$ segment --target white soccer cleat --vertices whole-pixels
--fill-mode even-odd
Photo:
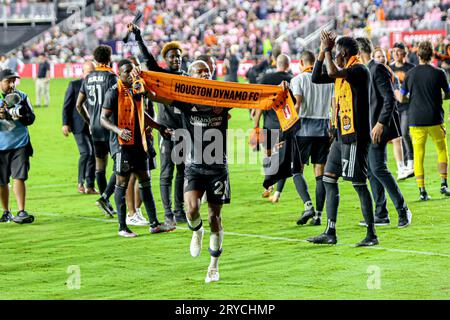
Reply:
[[[136,215],[140,221],[144,222],[146,226],[147,225],[150,225],[149,221],[144,217],[140,208],[136,208]]]
[[[208,270],[205,280],[205,284],[206,283],[216,282],[219,281],[219,274],[218,269],[209,267]]]
[[[131,238],[137,237],[138,235],[130,230],[122,230],[118,232],[118,234],[120,237]]]
[[[204,233],[204,229],[202,226],[198,231],[194,231],[192,237],[190,245],[190,250],[191,256],[196,257],[200,256],[201,251],[202,247],[202,242]]]
[[[142,221],[139,217],[137,213],[136,214],[131,217],[130,218],[127,214],[126,220],[126,224],[132,226],[147,226],[148,224],[148,222],[146,221]]]

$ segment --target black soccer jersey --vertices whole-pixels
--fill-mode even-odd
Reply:
[[[87,99],[85,103],[90,117],[90,128],[91,126],[93,140],[100,141],[109,141],[109,131],[102,127],[100,123],[100,119],[102,106],[105,100],[106,93],[117,81],[117,76],[113,73],[106,71],[97,71],[97,70],[87,75],[80,90],[84,95],[85,93]]]
[[[183,137],[187,139],[187,149],[186,166],[194,167],[200,170],[204,169],[206,171],[217,169],[222,170],[227,167],[227,151],[226,153],[227,139],[228,116],[229,108],[224,108],[195,105],[177,102],[175,106],[181,110],[183,129],[187,130],[186,134],[189,133],[189,137]]]
[[[399,80],[402,85],[406,79],[406,75],[408,71],[415,67],[415,65],[411,63],[407,62],[405,62],[402,67],[397,67],[394,63],[390,65],[391,68]],[[397,107],[399,111],[403,111],[407,109],[410,105],[407,103],[403,104],[398,102]]]

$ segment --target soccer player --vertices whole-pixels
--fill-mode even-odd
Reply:
[[[442,92],[444,92],[444,99],[450,99],[450,93],[449,84],[444,70],[434,67],[431,63],[433,56],[433,47],[430,41],[424,41],[419,44],[418,52],[419,60],[419,65],[408,72],[400,93],[398,97],[401,102],[405,102],[409,101],[409,107],[408,111],[409,119],[409,127],[412,139],[414,154],[414,172],[420,193],[420,200],[425,201],[430,199],[425,187],[424,170],[423,164],[425,153],[425,147],[428,135],[430,135],[434,142],[438,153],[438,166],[441,179],[441,184],[440,193],[450,197],[450,192],[447,181],[448,159],[448,152],[444,119],[443,100]],[[409,99],[406,97],[409,93]]]
[[[256,109],[254,117],[254,128],[259,128],[261,115],[263,115],[264,123],[263,128],[263,132],[265,136],[264,140],[265,154],[266,158],[272,156],[272,150],[279,139],[281,133],[280,124],[274,109],[264,110]],[[288,73],[290,66],[290,57],[281,53],[277,58],[277,68],[276,72],[264,75],[259,84],[276,85],[280,85],[283,81],[290,82],[292,78],[292,74]],[[277,189],[273,196],[269,199],[274,203],[278,202],[287,179],[280,179],[277,184]],[[263,192],[263,197],[269,197],[271,191],[271,187]]]
[[[406,161],[406,167],[404,167],[401,174],[399,174],[399,180],[403,180],[414,176],[414,158],[412,141],[409,129],[408,110],[408,103],[399,103],[397,107],[399,113],[400,119],[401,133],[403,142],[404,158]],[[415,67],[415,65],[406,61],[406,49],[404,43],[394,43],[393,53],[394,63],[391,64],[390,67],[399,79],[401,84],[403,84],[408,71]]]
[[[398,227],[403,228],[407,226],[411,223],[412,215],[406,204],[405,200],[395,179],[390,172],[387,166],[387,142],[400,136],[399,127],[399,116],[395,107],[395,101],[394,92],[392,84],[392,75],[385,65],[376,62],[371,58],[373,51],[373,47],[372,42],[367,38],[361,37],[356,39],[359,45],[360,57],[363,63],[367,65],[371,74],[370,107],[372,143],[369,148],[369,179],[372,190],[372,194],[376,205],[375,220],[375,225],[390,225],[390,220],[388,215],[387,202],[385,192],[386,189],[398,213]]]
[[[219,270],[218,261],[222,252],[223,232],[221,213],[222,205],[230,202],[230,189],[228,175],[226,148],[227,143],[226,136],[229,108],[221,108],[168,101],[155,97],[166,105],[177,105],[182,112],[183,127],[184,133],[175,131],[175,135],[187,135],[190,139],[185,160],[185,184],[184,195],[187,206],[187,212],[188,226],[193,232],[190,248],[190,252],[193,257],[199,256],[201,252],[204,233],[203,223],[200,214],[201,199],[204,193],[207,192],[208,210],[208,218],[210,229],[210,241],[209,250],[211,259],[205,280],[206,283],[219,281]],[[203,61],[196,60],[190,65],[188,73],[193,78],[211,79],[211,73],[207,64]],[[211,136],[214,136],[214,149],[210,146]],[[208,148],[214,155],[206,152]]]
[[[160,160],[160,187],[161,197],[165,213],[165,221],[173,224],[186,222],[186,214],[184,210],[183,192],[184,176],[184,163],[175,163],[172,159],[171,155],[176,143],[169,138],[164,138],[161,134],[159,138]],[[148,50],[143,41],[139,28],[133,24],[129,24],[127,29],[135,34],[135,38],[144,57],[144,61],[149,71],[163,72],[181,75],[185,75],[185,73],[181,68],[182,49],[180,44],[174,41],[165,44],[161,52],[161,54],[168,66],[167,70],[160,67],[153,56]],[[171,129],[177,129],[182,127],[181,112],[178,108],[170,105],[164,105],[158,104],[158,115],[157,119],[158,123],[162,124]],[[175,166],[176,170],[174,197],[174,210],[172,210],[172,184]]]
[[[296,223],[300,225],[306,224],[308,220],[312,218],[311,224],[316,225],[321,225],[321,216],[324,206],[326,194],[323,179],[325,165],[329,151],[330,143],[330,111],[334,90],[334,84],[319,85],[312,82],[312,72],[315,61],[315,55],[310,51],[303,51],[300,56],[301,73],[292,79],[291,85],[296,102],[296,109],[300,119],[299,128],[295,135],[295,139],[293,157],[293,179],[298,193],[304,203],[305,210],[300,218]],[[316,209],[314,209],[308,190],[308,186],[303,174],[304,170],[304,165],[308,163],[310,159],[313,164],[316,181],[316,187],[315,191],[316,199]]]
[[[117,77],[110,66],[112,52],[111,47],[104,45],[100,45],[95,49],[93,54],[96,65],[95,70],[86,77],[80,90],[76,104],[76,107],[79,113],[88,124],[92,135],[96,160],[95,169],[95,173],[98,186],[101,196],[96,202],[108,216],[113,217],[114,210],[108,200],[114,191],[115,178],[114,173],[107,184],[105,171],[107,166],[108,153],[114,154],[110,148],[110,132],[101,126],[100,121],[101,110],[107,90],[113,86],[117,81]],[[83,105],[87,105],[87,110]]]
[[[88,124],[82,119],[75,106],[78,95],[84,79],[79,79],[70,82],[65,95],[64,104],[62,113],[63,123],[62,131],[63,135],[67,137],[71,131],[72,132],[76,141],[80,155],[78,163],[78,192],[84,194],[98,194],[94,187],[95,179],[95,159],[91,134],[90,135]],[[88,61],[83,64],[83,78],[96,69],[92,61]],[[86,182],[86,187],[84,186],[84,182]]]
[[[119,62],[119,81],[109,89],[106,95],[101,114],[101,125],[118,137],[120,149],[115,158],[116,175],[115,198],[119,223],[119,237],[136,237],[137,235],[129,229],[126,223],[126,209],[125,196],[130,176],[133,172],[138,178],[140,191],[150,222],[150,233],[168,232],[174,230],[175,226],[158,223],[156,208],[151,188],[151,179],[147,154],[148,148],[145,128],[147,124],[158,129],[162,135],[171,135],[166,127],[155,122],[149,117],[145,116],[144,106],[140,96],[135,96],[132,92],[133,79],[131,73],[134,67],[131,61],[124,59]]]
[[[369,105],[370,73],[368,69],[358,58],[358,44],[354,38],[345,36],[338,39],[336,43],[336,63],[333,59],[331,52],[335,44],[335,36],[323,30],[321,34],[321,42],[320,53],[314,67],[312,77],[313,83],[335,83],[336,109],[337,139],[332,143],[325,167],[323,180],[326,192],[326,207],[328,222],[325,232],[317,237],[309,238],[308,241],[319,244],[337,244],[336,225],[339,202],[339,194],[338,179],[341,175],[344,180],[351,181],[359,197],[363,216],[367,225],[367,236],[356,246],[371,246],[379,244],[375,231],[372,198],[367,186],[367,161],[370,142]],[[326,63],[327,73],[322,73],[324,59]]]

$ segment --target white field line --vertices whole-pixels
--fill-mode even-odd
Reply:
[[[450,258],[450,254],[441,253],[425,251],[407,250],[402,249],[388,248],[380,246],[375,246],[371,247],[360,247],[363,249],[377,250],[381,250],[389,252],[402,253],[416,255],[438,256],[441,257]],[[239,237],[256,238],[274,241],[284,241],[291,242],[308,243],[308,241],[301,239],[290,238],[282,237],[277,237],[264,235],[254,234],[245,234],[233,232],[224,232],[225,235],[235,236]],[[36,212],[35,215],[53,216],[57,216],[67,218],[79,219],[83,220],[104,222],[111,223],[117,223],[117,219],[105,219],[92,217],[76,216],[68,216],[56,213],[42,212]],[[354,245],[348,244],[339,244],[336,246],[355,247]],[[181,227],[177,226],[177,229],[184,230],[190,230],[186,227]]]

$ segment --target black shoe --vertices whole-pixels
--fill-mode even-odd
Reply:
[[[420,193],[420,197],[419,200],[422,201],[427,201],[431,199],[431,198],[426,191],[424,191]]]
[[[175,218],[173,214],[168,214],[170,215],[165,215],[165,218],[164,223],[168,225],[176,226],[176,222]]]
[[[320,226],[321,224],[321,216],[315,216],[311,219],[310,224],[311,225],[316,226]]]
[[[176,223],[186,223],[187,221],[186,214],[184,210],[179,210],[181,211],[175,211],[174,214],[175,219]]]
[[[108,200],[107,200],[102,197],[101,197],[96,201],[96,205],[100,207],[106,215],[110,217],[114,217],[114,211],[111,205]]]
[[[1,218],[0,219],[0,223],[4,222],[7,223],[11,221],[13,221],[14,216],[12,214],[9,210],[5,210]]]
[[[309,219],[313,218],[316,214],[313,208],[309,210],[305,210],[302,214],[302,215],[298,221],[297,220],[297,225],[302,225],[306,224]]]
[[[403,209],[401,213],[399,213],[398,225],[398,228],[404,228],[410,225],[412,220],[412,214],[410,210],[408,209],[404,210]]]
[[[374,246],[379,244],[378,238],[375,236],[365,236],[367,237],[360,242],[361,243],[356,244],[356,247],[363,247],[370,246]]]
[[[390,220],[388,216],[384,217],[385,218],[380,218],[376,216],[374,218],[374,222],[375,226],[386,226],[390,225]],[[367,223],[364,221],[360,221],[359,226],[367,227]]]
[[[337,237],[335,236],[324,233],[320,235],[315,237],[309,238],[306,240],[309,242],[317,244],[336,244],[337,242]]]
[[[29,215],[26,211],[23,210],[19,212],[18,213],[15,217],[11,220],[18,224],[31,223],[35,220],[33,215]]]
[[[446,186],[442,186],[440,190],[440,193],[446,196],[450,196],[450,189]]]

